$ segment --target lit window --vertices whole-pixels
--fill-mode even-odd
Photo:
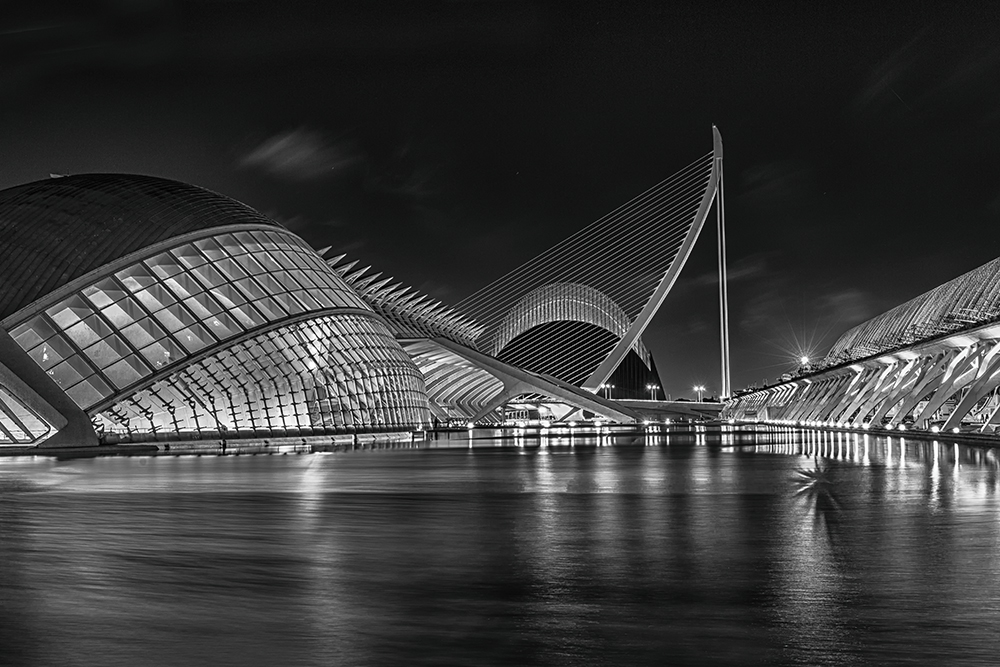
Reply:
[[[156,369],[162,368],[170,364],[187,356],[185,352],[171,339],[165,338],[140,350],[143,357]]]
[[[162,253],[154,257],[144,261],[145,264],[152,270],[155,275],[161,279],[165,279],[182,272],[183,268],[177,259],[168,253]]]
[[[190,274],[182,273],[166,280],[165,283],[176,296],[182,299],[204,291],[202,287]]]
[[[140,264],[118,271],[115,275],[129,291],[136,292],[154,285],[158,284],[158,280],[145,265]]]
[[[206,265],[192,270],[196,277],[208,288],[216,288],[227,284],[228,281],[222,275],[214,266]]]
[[[196,241],[194,245],[205,254],[209,260],[216,261],[227,257],[227,254],[216,240],[209,238]]]
[[[119,329],[123,328],[144,317],[145,312],[136,301],[131,298],[126,297],[102,310],[102,314],[110,321],[113,326]]]
[[[176,303],[176,300],[169,291],[159,284],[155,284],[146,289],[136,292],[135,295],[136,299],[151,312],[157,311],[172,304]]]
[[[195,323],[195,318],[185,309],[178,304],[174,304],[158,312],[154,315],[161,325],[171,332],[176,332]]]
[[[57,336],[36,347],[29,352],[30,355],[43,370],[47,370],[58,363],[75,354],[75,350],[66,342]]]
[[[96,315],[91,315],[84,320],[66,329],[67,336],[81,349],[86,347],[108,336],[112,333],[111,329],[101,318]]]
[[[99,308],[103,308],[121,299],[125,296],[125,292],[123,288],[116,283],[113,279],[108,278],[95,285],[88,287],[83,290],[83,294],[87,297],[89,301]]]
[[[185,245],[171,250],[171,254],[178,259],[182,265],[189,269],[203,265],[208,261],[202,253],[193,245]]]
[[[174,335],[175,339],[190,353],[194,353],[214,343],[215,342],[211,335],[200,325],[196,324],[178,331]]]
[[[134,324],[123,328],[121,332],[131,343],[137,347],[143,347],[154,341],[163,337],[167,334],[156,322],[149,318],[145,318]]]
[[[113,364],[104,370],[104,375],[109,379],[120,389],[122,389],[150,374],[150,371],[136,355],[132,355]]]
[[[104,382],[95,376],[81,382],[67,390],[67,394],[82,408],[87,408],[99,402],[105,398],[111,395],[112,391]]]
[[[90,360],[100,369],[104,368],[110,365],[114,362],[130,354],[131,351],[124,341],[116,336],[112,335],[83,350]]]
[[[46,312],[59,328],[64,330],[93,313],[93,309],[79,296],[74,296],[50,308]]]
[[[40,316],[33,319],[27,323],[14,328],[10,333],[21,348],[27,350],[33,348],[41,342],[48,339],[56,333],[52,326]]]
[[[75,384],[84,378],[93,374],[91,368],[79,357],[73,356],[49,370],[48,373],[60,387],[67,388]]]

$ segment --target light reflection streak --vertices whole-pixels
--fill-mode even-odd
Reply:
[[[940,444],[936,439],[932,444],[932,459],[930,473],[931,484],[930,493],[930,506],[933,511],[938,511],[941,506],[941,481],[940,458]]]
[[[793,628],[788,645],[797,649],[802,647],[822,645],[825,652],[837,653],[843,650],[842,638],[846,636],[836,610],[843,582],[836,569],[831,512],[839,512],[839,506],[832,494],[828,467],[818,459],[813,459],[813,468],[797,468],[794,501],[781,513],[786,551],[775,562],[780,583],[777,589],[777,613],[782,622]],[[802,530],[802,505],[803,501],[812,520],[808,530]]]
[[[952,465],[942,481],[943,511],[964,516],[929,517],[926,505],[932,443],[912,440],[911,470],[901,468],[892,440],[845,436],[842,450],[824,448],[821,437],[776,434],[738,451],[683,447],[648,450],[619,436],[615,447],[598,450],[586,437],[570,452],[561,438],[508,451],[444,452],[368,452],[290,457],[156,458],[97,462],[0,464],[0,480],[23,474],[67,477],[75,490],[22,494],[7,504],[30,513],[0,527],[32,531],[20,537],[1,531],[0,551],[7,558],[5,604],[28,582],[18,610],[53,649],[51,664],[73,664],[97,636],[110,638],[126,658],[100,664],[138,664],[150,645],[171,649],[172,664],[401,664],[413,652],[412,664],[518,663],[525,645],[545,664],[614,664],[607,647],[640,647],[620,664],[654,663],[653,651],[680,648],[712,664],[753,661],[763,664],[817,664],[816,656],[835,656],[824,664],[884,664],[899,660],[918,662],[925,638],[936,655],[959,655],[952,663],[989,664],[997,645],[987,630],[1000,613],[995,604],[1000,576],[1000,491],[996,453],[941,441],[941,466]],[[472,645],[500,646],[512,637],[528,638],[499,657],[474,653]],[[108,499],[90,491],[108,488],[113,482],[136,493]],[[799,484],[794,475],[798,465],[828,478]],[[714,652],[704,639],[722,636],[734,643]],[[738,456],[771,457],[744,467]],[[745,602],[748,593],[760,594],[765,604]],[[873,467],[859,465],[866,447]],[[149,485],[170,495],[146,495]]]
[[[953,482],[956,489],[960,485],[958,484],[960,475],[960,455],[957,443],[956,442],[953,446],[954,465],[953,463]]]
[[[852,465],[838,468],[844,478],[857,478],[861,469],[873,467],[898,473],[886,475],[884,484],[880,486],[887,498],[898,498],[899,502],[912,502],[915,497],[923,497],[928,510],[936,513],[947,512],[975,513],[985,511],[1000,515],[1000,459],[997,450],[939,440],[928,441],[857,433],[845,434],[840,437],[842,447],[837,445],[838,436],[830,433],[804,430],[790,433],[772,432],[773,442],[757,439],[755,444],[739,447],[740,451],[762,455],[781,455],[801,458],[807,462],[818,462],[822,468],[832,462],[841,461]],[[858,473],[851,472],[851,466],[857,466]],[[692,479],[697,485],[701,480]]]
[[[304,560],[307,565],[303,572],[307,578],[309,599],[314,611],[309,620],[318,651],[325,655],[343,654],[346,643],[354,644],[356,640],[346,630],[350,624],[350,609],[348,592],[343,587],[343,559],[340,545],[324,528],[327,509],[324,505],[325,494],[336,489],[336,482],[328,467],[333,465],[333,455],[327,454],[310,454],[308,464],[301,469],[298,492],[295,497],[294,529],[290,537],[298,554],[308,554]]]

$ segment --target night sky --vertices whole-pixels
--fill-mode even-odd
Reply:
[[[1000,255],[1000,10],[996,4],[872,3],[815,9],[812,3],[783,3],[752,9],[737,3],[611,3],[607,6],[510,2],[391,3],[198,1],[145,0],[92,3],[5,3],[0,32],[0,188],[47,177],[49,173],[130,172],[179,179],[234,197],[285,223],[317,247],[331,246],[452,304],[712,150],[711,124],[724,134],[734,389],[792,370],[799,353],[821,356],[845,329]],[[696,382],[718,391],[718,315],[714,226],[708,223],[690,261],[644,337],[655,356],[668,393],[689,396]]]

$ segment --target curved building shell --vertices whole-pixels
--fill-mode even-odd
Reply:
[[[913,344],[919,341],[992,321],[1000,315],[1000,259],[996,259],[962,275],[848,330],[834,344],[824,361],[827,366],[861,359]]]
[[[744,394],[728,402],[722,416],[726,418],[876,428],[922,429],[937,432],[975,431],[995,434],[1000,426],[1000,275],[1000,258],[964,274],[848,330],[835,343],[820,369],[809,374]]]
[[[0,248],[0,317],[9,337],[0,343],[0,442],[23,445],[53,440],[54,431],[67,432],[57,443],[94,437],[88,421],[104,432],[143,438],[163,434],[211,433],[300,434],[410,429],[430,420],[423,377],[380,318],[304,241],[245,205],[199,188],[148,176],[81,175],[29,184],[0,193],[0,233],[6,241]]]

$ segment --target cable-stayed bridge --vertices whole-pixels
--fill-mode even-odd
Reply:
[[[713,127],[714,149],[650,189],[457,304],[457,309],[479,322],[484,328],[475,341],[477,349],[517,365],[557,377],[595,392],[630,354],[651,371],[652,361],[641,336],[675,282],[701,232],[714,199],[721,196],[722,168],[722,141],[718,130]],[[728,362],[728,339],[723,353],[725,366]],[[728,385],[728,368],[724,369],[724,385]],[[728,386],[722,386],[723,395],[728,395]]]
[[[340,255],[327,260],[335,271],[380,313],[423,373],[435,416],[447,420],[496,421],[496,410],[516,399],[554,399],[575,408],[562,416],[567,419],[586,410],[620,421],[639,421],[643,413],[610,400],[608,388],[616,387],[615,398],[639,398],[662,386],[651,355],[640,337],[678,278],[715,202],[719,227],[720,295],[722,322],[722,394],[728,395],[728,324],[726,318],[724,220],[722,198],[722,144],[720,132],[713,126],[713,150],[646,191],[453,306],[446,305]]]

